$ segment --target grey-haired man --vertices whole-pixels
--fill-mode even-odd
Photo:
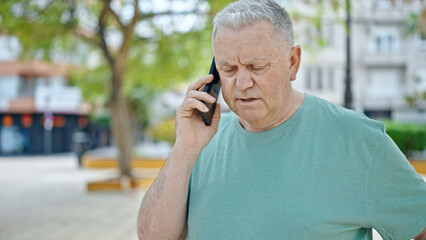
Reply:
[[[292,88],[291,82],[296,79],[301,57],[301,48],[294,44],[292,24],[285,10],[273,1],[238,1],[231,4],[215,17],[212,42],[216,65],[221,78],[223,98],[233,112],[220,115],[220,105],[216,109],[211,126],[205,126],[197,111],[207,111],[204,102],[215,102],[214,98],[199,90],[212,80],[212,76],[201,77],[189,87],[184,101],[177,112],[176,142],[164,167],[153,185],[147,193],[141,207],[138,224],[139,239],[317,239],[371,239],[371,229],[375,228],[385,239],[409,239],[420,233],[426,225],[426,183],[415,171],[385,132],[383,124],[369,119],[362,115],[342,108],[310,95],[301,93]],[[425,239],[424,232],[416,238]]]

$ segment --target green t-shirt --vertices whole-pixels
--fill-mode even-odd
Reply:
[[[426,183],[415,171],[397,147],[384,131],[384,125],[361,114],[342,108],[310,95],[306,95],[303,104],[291,118],[275,128],[262,132],[249,132],[243,129],[234,113],[222,114],[218,132],[202,152],[192,173],[189,187],[188,206],[188,228],[187,239],[205,240],[214,239],[312,239],[318,240],[367,239],[371,238],[371,228],[375,228],[384,239],[408,239],[417,235],[426,225]]]

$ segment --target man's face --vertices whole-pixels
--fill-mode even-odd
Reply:
[[[220,74],[222,87],[222,92],[224,99],[229,106],[240,118],[240,122],[247,128],[246,125],[256,128],[270,127],[281,120],[286,112],[286,105],[292,92],[291,81],[295,79],[300,60],[300,47],[295,51],[291,49],[287,46],[277,37],[272,25],[267,21],[262,21],[252,26],[248,26],[241,29],[224,28],[219,30],[215,36],[214,45],[214,52],[217,68]],[[293,54],[299,55],[296,62],[292,56]]]

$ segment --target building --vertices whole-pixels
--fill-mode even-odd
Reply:
[[[408,33],[407,28],[412,13],[418,13],[422,8],[419,1],[409,5],[403,1],[381,0],[352,0],[351,46],[353,107],[357,110],[372,118],[390,118],[395,120],[426,123],[426,100],[420,98],[416,101],[408,100],[426,92],[426,37],[418,32]],[[345,85],[344,86],[346,48],[345,37],[346,33],[344,24],[345,14],[343,10],[336,12],[329,8],[324,10],[321,29],[314,28],[312,23],[300,21],[295,21],[296,40],[302,45],[302,64],[298,78],[294,83],[294,87],[303,91],[308,92],[343,106]],[[293,1],[290,8],[308,15],[313,13],[312,7],[319,7],[314,4],[305,5]],[[318,39],[324,44],[320,50],[310,50],[316,47]]]
[[[54,65],[39,61],[22,62],[12,61],[4,61],[0,63],[0,154],[29,154],[48,153],[67,152],[72,150],[72,136],[74,132],[87,126],[88,122],[87,113],[82,107],[82,94],[79,88],[75,87],[67,86],[67,70],[65,65]]]

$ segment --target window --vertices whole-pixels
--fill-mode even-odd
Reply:
[[[33,97],[34,95],[35,83],[34,79],[22,78],[20,80],[19,92],[19,96],[22,97]]]
[[[307,68],[306,71],[305,84],[305,88],[308,90],[312,89],[312,72],[310,68]]]
[[[392,50],[392,48],[394,45],[394,36],[392,35],[388,35],[387,38],[389,50]]]
[[[382,40],[380,36],[377,36],[375,39],[375,50],[378,52],[382,52],[382,51],[383,46],[382,48],[383,43],[382,45]]]
[[[426,33],[420,33],[420,49],[422,50],[426,50]]]
[[[18,96],[19,81],[19,77],[17,76],[0,76],[0,98],[4,97],[7,98],[14,98]]]
[[[388,53],[395,52],[398,50],[397,43],[396,39],[397,39],[394,33],[383,33],[381,34],[377,34],[375,37],[375,42],[374,51],[378,53]]]
[[[329,68],[328,73],[328,87],[330,90],[334,90],[335,89],[334,82],[334,70],[331,68]]]
[[[390,0],[379,0],[376,2],[376,6],[378,10],[390,10],[392,6],[392,4]]]
[[[401,84],[401,78],[403,78],[404,72],[404,68],[387,67],[383,68],[374,68],[369,70],[368,75],[369,86],[366,90],[366,96],[371,100],[389,100],[393,101],[398,98],[402,96],[403,90]]]
[[[321,68],[318,68],[317,71],[317,88],[318,90],[322,90],[323,88],[323,83],[322,72],[323,72]]]

